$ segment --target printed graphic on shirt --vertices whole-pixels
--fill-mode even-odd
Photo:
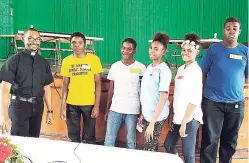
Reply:
[[[72,76],[85,75],[87,75],[90,70],[91,72],[91,67],[87,64],[71,64],[69,71],[69,73],[72,73]]]

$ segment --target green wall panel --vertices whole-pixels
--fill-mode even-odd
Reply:
[[[54,31],[55,23],[55,12],[54,8],[55,8],[54,0],[13,0],[14,14],[14,31],[16,32],[19,30],[23,30],[29,27],[31,26],[29,25],[34,25],[34,27],[40,29],[38,30],[50,31]],[[59,17],[57,18],[64,19],[60,17]]]
[[[23,30],[33,24],[35,28],[46,31],[71,33],[78,30],[88,36],[103,37],[105,41],[95,42],[96,55],[98,55],[103,63],[112,63],[120,59],[120,45],[123,39],[127,37],[132,37],[138,42],[137,52],[135,56],[138,60],[146,64],[150,63],[148,52],[149,45],[148,40],[153,38],[153,35],[157,32],[165,32],[169,34],[172,39],[182,39],[184,35],[189,32],[195,32],[203,38],[212,38],[214,33],[218,33],[218,38],[222,39],[222,34],[223,24],[226,19],[231,16],[236,16],[240,18],[242,22],[242,33],[239,40],[246,43],[248,39],[248,0],[193,0],[189,1],[183,0],[41,0],[13,0],[14,14],[14,33],[18,30]],[[170,46],[166,58],[171,61],[170,55],[174,47]],[[61,56],[65,57],[69,53],[65,53]]]
[[[12,5],[12,0],[1,0],[0,3],[0,35],[4,35],[8,34],[8,35],[13,33],[13,20],[11,15]],[[12,40],[9,38],[0,38],[0,58],[5,58],[7,54],[8,52],[9,54],[10,41]],[[12,52],[11,50],[10,52]]]

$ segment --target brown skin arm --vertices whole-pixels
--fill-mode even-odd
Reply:
[[[68,93],[68,88],[70,80],[70,78],[68,77],[63,77],[62,91],[61,95],[62,94],[61,102],[60,107],[60,116],[62,120],[66,120],[66,108],[65,106]]]
[[[11,83],[3,81],[2,81],[1,85],[1,89],[0,94],[1,92],[1,100],[0,117],[0,132],[1,134],[8,133],[10,131],[11,127],[11,121],[8,114],[8,109],[10,101],[10,95]]]
[[[51,97],[52,97],[50,85],[45,85],[47,86],[44,86],[45,93],[44,96],[44,100],[47,107],[47,110],[52,110],[52,106]]]
[[[160,96],[159,101],[156,108],[151,121],[150,122],[145,132],[145,135],[144,136],[146,141],[150,142],[153,138],[154,126],[163,109],[168,97],[168,93],[166,92],[160,92]]]
[[[109,83],[108,96],[107,103],[105,117],[104,117],[106,121],[107,119],[110,107],[112,102],[112,98],[114,93],[114,81],[112,80],[111,79]]]
[[[186,111],[182,122],[181,125],[179,132],[180,136],[182,137],[186,136],[186,132],[185,134],[186,129],[186,125],[190,120],[191,122],[192,115],[195,109],[196,105],[189,103],[187,107],[187,110]]]
[[[203,89],[205,86],[207,77],[207,73],[203,72]]]
[[[93,108],[91,117],[93,118],[97,118],[99,114],[100,96],[101,98],[101,76],[100,74],[96,74],[94,75],[95,81],[95,103],[94,108]]]
[[[44,96],[44,100],[47,107],[47,111],[48,111],[51,110],[52,110],[52,103],[51,101],[52,97],[50,85],[45,85],[47,86],[44,86],[45,93]],[[53,116],[52,118],[52,114],[50,111],[49,113],[47,112],[46,115],[46,122],[49,126],[50,125],[52,124]]]

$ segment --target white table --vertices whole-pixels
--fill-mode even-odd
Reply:
[[[78,156],[82,163],[114,163],[118,162],[133,163],[161,163],[165,162],[172,163],[183,163],[180,157],[171,154],[159,152],[153,152],[138,150],[134,150],[122,148],[114,147],[108,147],[100,145],[95,145],[87,144],[79,143],[81,144],[70,142],[53,140],[41,138],[33,138],[23,137],[11,136],[11,140],[13,143],[18,145],[23,155],[27,156],[35,163],[48,163],[54,161],[63,161],[69,163],[80,163],[77,157]],[[74,154],[74,150],[77,146],[76,152],[77,156]],[[27,163],[30,161],[24,161]]]

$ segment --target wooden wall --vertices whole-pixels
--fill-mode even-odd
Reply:
[[[65,121],[61,120],[59,116],[60,112],[60,98],[59,94],[57,94],[61,92],[62,78],[55,78],[55,85],[51,83],[52,93],[52,106],[54,110],[54,119],[52,127],[45,124],[45,114],[43,115],[43,119],[41,133],[44,136],[68,140],[67,135],[67,129]],[[104,119],[105,110],[106,108],[107,94],[109,83],[104,76],[102,79],[102,92],[100,110],[100,114],[97,119],[96,128],[96,136],[100,144],[103,144],[106,128],[106,122]],[[248,87],[245,87],[246,100],[245,105],[245,116],[239,133],[238,146],[238,150],[248,150],[248,94]],[[163,144],[165,138],[167,134],[169,125],[172,120],[172,108],[171,108],[169,117],[165,123],[162,133],[159,140],[159,151],[164,151]],[[125,146],[126,137],[125,128],[123,124],[118,135],[117,142],[117,146]],[[137,147],[140,148],[143,142],[143,137],[141,133],[137,132]],[[199,131],[197,143],[197,153],[199,153],[201,138],[201,128]],[[173,93],[173,88],[174,90],[173,83],[170,88],[170,99],[172,105]]]

